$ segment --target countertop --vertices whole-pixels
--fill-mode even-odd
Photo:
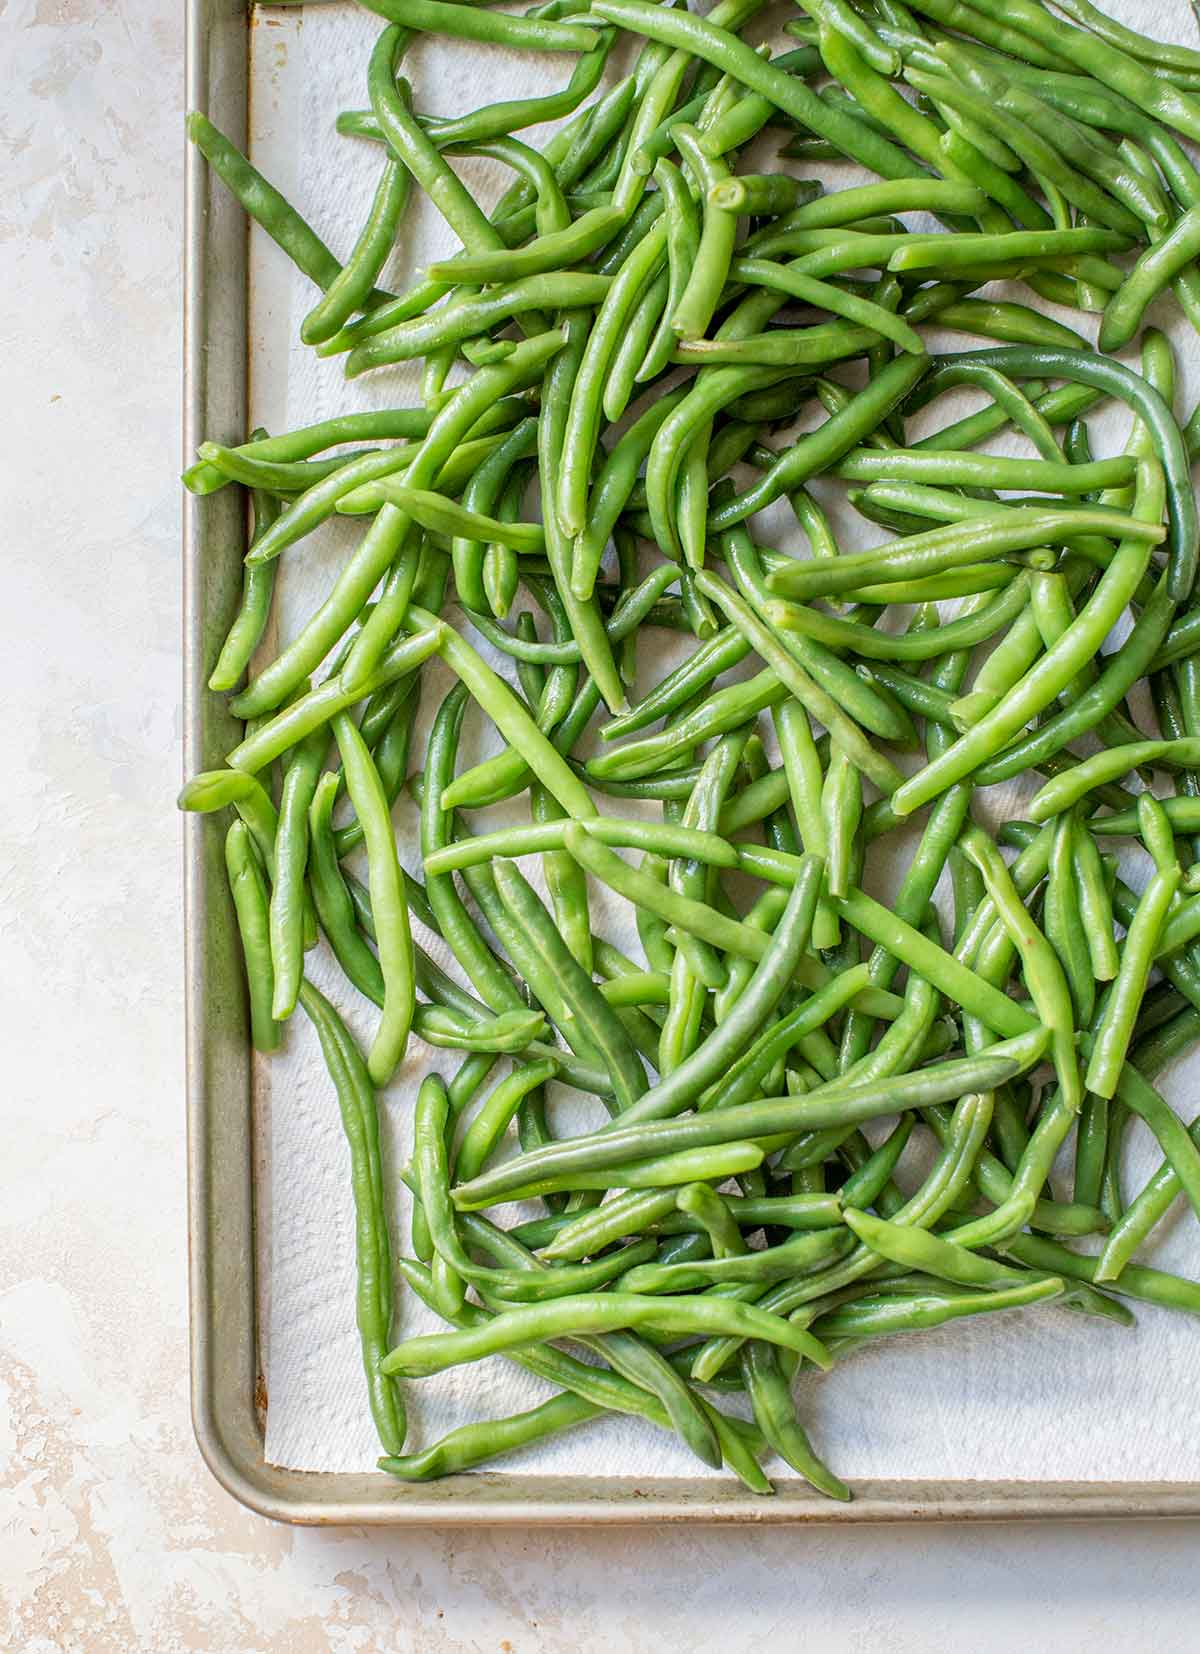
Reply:
[[[1195,1648],[1197,1524],[524,1533],[302,1531],[271,1524],[239,1508],[210,1478],[192,1441],[187,1405],[180,834],[172,803],[179,779],[179,449],[182,6],[131,0],[10,0],[0,7],[0,59],[7,71],[1,122],[0,266],[7,303],[3,365],[5,806],[0,823],[0,1025],[7,1064],[0,1163],[0,1646],[21,1651],[122,1651],[494,1650],[831,1648],[907,1651],[1153,1647],[1161,1654]]]

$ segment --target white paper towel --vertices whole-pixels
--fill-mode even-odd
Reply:
[[[802,1414],[829,1462],[845,1477],[1168,1479],[1200,1478],[1200,1442],[1194,1429],[1197,1342],[1194,1322],[1143,1306],[1131,1332],[1055,1309],[979,1319],[861,1352],[828,1376],[801,1379]],[[353,1302],[354,1251],[347,1155],[333,1093],[311,1030],[299,1015],[289,1027],[283,1050],[262,1067],[263,1341],[269,1397],[266,1450],[272,1463],[309,1470],[359,1470],[372,1466],[379,1451],[366,1407]],[[255,156],[342,257],[365,213],[379,165],[376,146],[333,136],[336,112],[365,106],[364,63],[380,22],[350,3],[258,13],[252,104]],[[255,420],[279,430],[348,410],[416,401],[417,372],[397,367],[346,384],[337,361],[320,361],[294,343],[314,290],[256,235],[252,260],[252,392]],[[422,109],[444,114],[564,84],[572,59],[526,56],[449,41],[417,40],[404,62]],[[635,1421],[614,1417],[523,1452],[504,1467],[515,1473],[711,1475],[669,1437]],[[420,1447],[458,1424],[533,1406],[549,1389],[507,1362],[495,1359],[408,1386],[411,1447]],[[363,525],[340,520],[284,557],[280,578],[280,636],[286,638],[321,597]],[[386,1163],[395,1171],[407,1159],[412,1098],[428,1065],[452,1073],[456,1058],[414,1042],[407,1061],[382,1100]],[[418,196],[406,218],[401,246],[385,279],[400,288],[430,259],[456,246],[440,218]],[[308,968],[366,1042],[374,1013],[345,988],[335,965],[319,950]],[[1194,1275],[1200,1268],[1194,1220],[1176,1213],[1154,1261]],[[1192,35],[1184,8],[1126,1],[1126,19],[1167,39]],[[629,913],[593,886],[594,921],[616,944],[641,957]],[[1190,407],[1200,392],[1195,340],[1166,305],[1159,307],[1182,356],[1181,406]],[[450,681],[437,663],[428,668],[412,761],[418,765],[428,725]],[[848,548],[883,539],[818,484]],[[1176,1065],[1166,1089],[1187,1118],[1194,1114],[1200,1061]],[[555,1088],[551,1105],[557,1131],[579,1128],[599,1110]],[[491,163],[461,162],[464,174],[486,205],[506,186],[506,176]],[[1098,452],[1116,451],[1124,439],[1126,417],[1111,409],[1091,422]],[[1127,1176],[1134,1187],[1160,1159],[1145,1132],[1134,1128]],[[418,872],[416,813],[406,801],[395,812],[404,860]],[[439,1325],[407,1294],[399,1302],[398,1326],[406,1336]],[[643,665],[643,687],[658,680],[686,646],[671,641]],[[478,718],[467,719],[464,764],[497,744]],[[996,788],[983,801],[995,823],[1018,812],[1016,788]],[[788,546],[795,531],[781,509],[763,519],[760,538]],[[815,169],[832,188],[862,179],[854,168],[822,165]],[[407,1250],[408,1207],[395,1176],[397,1244]],[[437,936],[418,934],[433,957],[457,974]],[[891,868],[871,871],[877,893],[886,896]],[[522,800],[487,822],[524,819]],[[1094,331],[1094,321],[1062,312],[1067,325]],[[997,441],[997,452],[1024,452],[1012,438]],[[964,336],[947,334],[945,348],[964,348]],[[956,415],[943,398],[937,423]]]

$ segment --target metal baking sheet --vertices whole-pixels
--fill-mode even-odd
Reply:
[[[198,1444],[213,1473],[236,1498],[265,1515],[301,1523],[412,1524],[582,1524],[674,1521],[813,1522],[1200,1515],[1200,1486],[1190,1483],[875,1480],[855,1482],[853,1504],[833,1505],[794,1480],[783,1480],[770,1500],[747,1495],[732,1480],[514,1475],[481,1472],[423,1485],[405,1485],[379,1474],[332,1474],[282,1469],[265,1461],[262,1406],[265,1397],[257,1315],[263,1213],[256,1215],[256,1095],[236,934],[223,872],[220,828],[200,815],[185,817],[185,858],[192,1408]],[[202,436],[243,437],[249,400],[249,245],[244,217],[191,151],[187,157],[184,447],[189,459]],[[237,555],[246,535],[240,501],[225,491],[203,500],[186,497],[184,514],[185,768],[189,773],[218,764],[234,738],[234,726],[203,682],[241,588]],[[253,30],[246,0],[188,0],[187,98],[239,142],[246,140]]]

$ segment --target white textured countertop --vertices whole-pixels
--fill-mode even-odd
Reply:
[[[0,486],[4,496],[5,807],[0,815],[0,1028],[6,1062],[0,1159],[0,1647],[24,1651],[202,1651],[690,1649],[941,1650],[1193,1649],[1196,1644],[1196,1525],[490,1534],[290,1531],[242,1511],[211,1480],[192,1443],[187,1407],[179,829],[172,805],[179,769],[178,389],[179,385],[182,19],[173,0],[8,0],[0,5],[1,273],[5,298]]]

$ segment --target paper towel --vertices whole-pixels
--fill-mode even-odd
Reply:
[[[1129,1332],[1053,1308],[984,1318],[865,1350],[827,1376],[806,1375],[797,1388],[801,1413],[827,1460],[846,1477],[1189,1480],[1200,1477],[1200,1442],[1194,1429],[1197,1342],[1194,1322],[1143,1306]],[[360,1470],[373,1465],[379,1451],[366,1406],[353,1302],[354,1250],[347,1154],[332,1090],[312,1031],[300,1015],[260,1075],[262,1326],[268,1395],[266,1453],[272,1463],[308,1470]],[[255,157],[342,257],[365,213],[379,165],[377,147],[333,135],[336,112],[365,106],[364,63],[380,22],[351,3],[257,13],[252,106]],[[319,361],[294,341],[315,293],[258,234],[252,244],[253,419],[280,430],[349,410],[416,402],[418,372],[398,367],[345,383],[338,361]],[[422,110],[447,113],[564,84],[572,60],[419,38],[404,60]],[[638,1421],[613,1417],[497,1462],[512,1474],[712,1475],[671,1438]],[[418,1448],[459,1424],[532,1406],[550,1391],[506,1361],[495,1359],[408,1385],[411,1447]],[[337,520],[283,558],[280,573],[279,636],[285,639],[322,596],[363,525]],[[430,1065],[450,1074],[457,1058],[414,1041],[406,1063],[381,1100],[386,1163],[395,1173],[409,1153],[411,1106],[420,1077]],[[456,246],[447,228],[418,193],[385,282],[400,289],[426,262]],[[308,969],[366,1043],[375,1013],[346,988],[333,962],[318,949]],[[1200,1267],[1195,1221],[1184,1211],[1170,1220],[1154,1261],[1194,1275]],[[1200,391],[1195,339],[1166,303],[1153,318],[1169,325],[1183,364],[1178,405],[1190,408]],[[593,886],[594,923],[619,946],[641,957],[629,911]],[[1126,19],[1167,39],[1192,34],[1185,9],[1126,2]],[[847,548],[878,542],[885,535],[838,506],[836,490],[817,484]],[[436,662],[428,667],[412,760],[418,765],[428,724],[451,680]],[[553,1089],[555,1130],[576,1129],[599,1117],[598,1106]],[[455,162],[486,205],[509,181],[491,162]],[[1165,1083],[1173,1102],[1191,1118],[1200,1062],[1178,1063]],[[687,645],[658,633],[654,655],[643,660],[643,688],[667,671]],[[1144,1130],[1131,1131],[1128,1183],[1135,1188],[1159,1159]],[[415,810],[405,801],[395,811],[402,856],[414,873],[420,864]],[[1091,420],[1098,453],[1118,450],[1127,418],[1115,408]],[[435,1320],[406,1294],[398,1300],[397,1328],[405,1335],[435,1328]],[[993,788],[982,801],[994,823],[1019,812],[1020,788]],[[790,548],[795,534],[784,509],[763,517],[758,537]],[[495,734],[468,717],[463,763],[494,749]],[[394,1175],[396,1245],[407,1251],[408,1211],[405,1192]],[[822,164],[813,168],[831,188],[863,180],[855,168]],[[438,963],[458,974],[437,936],[418,935]],[[524,818],[524,802],[491,813],[488,826]],[[886,897],[894,866],[873,866],[873,889]],[[938,424],[977,404],[964,392],[960,408],[942,399]],[[1061,320],[1094,336],[1095,320],[1062,311]],[[995,452],[1026,452],[1019,440],[1000,438]],[[964,336],[946,334],[945,348],[964,348]],[[538,882],[536,858],[524,870]]]

